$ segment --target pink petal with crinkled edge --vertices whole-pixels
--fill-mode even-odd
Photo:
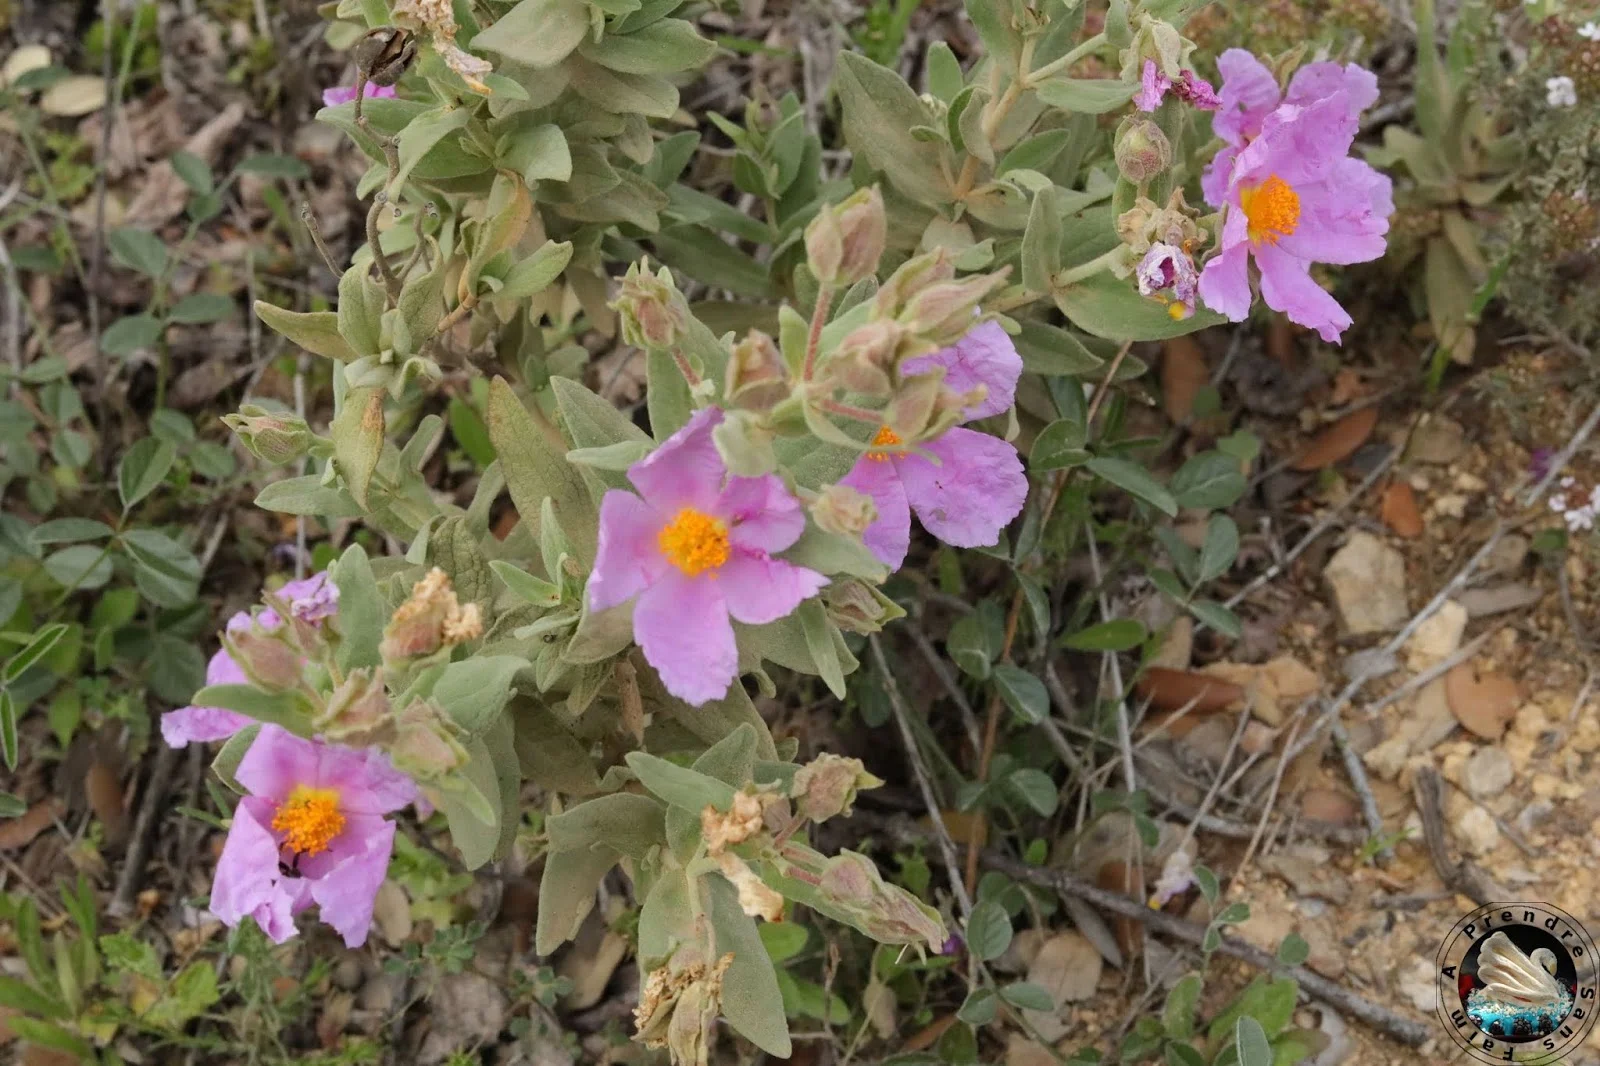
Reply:
[[[631,600],[660,577],[669,566],[659,546],[658,538],[666,519],[638,496],[623,490],[609,490],[602,499],[599,516],[599,530],[595,565],[588,582],[587,593],[591,610],[602,610]]]
[[[922,446],[940,460],[940,465],[916,456],[907,456],[898,463],[907,498],[920,523],[941,541],[959,547],[984,547],[996,543],[1002,530],[1023,510],[1029,486],[1015,447],[996,437],[959,427]]]
[[[863,541],[876,558],[892,570],[899,569],[909,549],[910,529],[910,508],[897,466],[906,459],[900,455],[877,460],[863,454],[839,484],[855,489],[873,500],[878,517],[864,532]]]
[[[1227,208],[1222,235],[1222,251],[1207,262],[1200,276],[1199,293],[1205,306],[1233,321],[1243,321],[1249,312],[1252,296],[1249,280],[1249,245],[1247,235],[1248,222],[1241,210],[1236,206]]]
[[[979,403],[968,407],[963,413],[964,420],[971,421],[1004,413],[1014,405],[1017,383],[1024,369],[1022,359],[1012,339],[997,322],[989,321],[976,326],[954,345],[934,353],[905,361],[901,368],[902,376],[916,376],[940,366],[945,368],[944,385],[958,393],[964,393],[982,385],[986,390],[985,398]]]
[[[320,907],[319,919],[341,935],[347,948],[360,947],[365,941],[371,928],[376,894],[384,880],[389,863],[396,829],[393,823],[384,819],[358,816],[350,819],[341,837],[348,837],[353,845],[347,848],[329,851],[338,861],[311,881],[311,897]]]
[[[252,917],[272,941],[282,943],[295,934],[293,915],[299,907],[299,893],[282,883],[279,868],[280,851],[277,839],[269,827],[276,806],[269,800],[245,796],[236,806],[231,826],[218,862],[211,893],[210,909],[225,925],[236,926],[246,916]]]
[[[719,581],[708,573],[691,578],[670,567],[663,577],[639,596],[633,617],[635,639],[671,694],[694,706],[723,697],[737,676],[737,646]]]
[[[1309,264],[1272,245],[1263,245],[1255,248],[1255,257],[1261,272],[1261,286],[1263,299],[1270,308],[1283,312],[1292,322],[1316,330],[1325,342],[1337,343],[1352,320],[1342,306],[1309,276]]]
[[[689,507],[708,513],[719,498],[727,470],[714,445],[712,432],[724,416],[718,408],[705,408],[695,413],[688,423],[671,436],[652,453],[629,468],[628,476],[646,502],[669,520],[680,509]]]
[[[805,518],[798,501],[775,475],[731,478],[710,513],[728,523],[730,543],[737,548],[770,553],[780,552],[792,546],[804,532]]]
[[[1213,131],[1228,144],[1238,147],[1259,133],[1267,116],[1279,104],[1280,94],[1276,80],[1270,71],[1250,52],[1238,48],[1226,50],[1216,61],[1222,80],[1218,95],[1220,107],[1213,117]]]
[[[829,583],[828,578],[816,571],[760,554],[736,551],[716,574],[729,615],[741,623],[756,625],[766,624],[788,616],[803,602]]]

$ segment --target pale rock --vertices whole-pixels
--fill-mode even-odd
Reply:
[[[1547,773],[1536,773],[1531,779],[1530,790],[1536,798],[1547,800],[1557,799],[1564,800],[1574,800],[1583,796],[1585,790],[1582,786],[1564,781],[1555,775]]]
[[[1453,419],[1442,415],[1433,415],[1419,425],[1411,437],[1407,457],[1415,461],[1437,465],[1447,465],[1459,459],[1466,452],[1466,435],[1463,426]]]
[[[1469,500],[1465,495],[1452,493],[1439,496],[1433,500],[1430,510],[1435,516],[1459,519],[1464,518]]]
[[[1519,709],[1507,734],[1503,737],[1500,745],[1510,759],[1516,772],[1520,774],[1525,771],[1534,760],[1541,745],[1544,733],[1552,726],[1542,707],[1530,702]]]
[[[379,887],[374,901],[373,914],[374,924],[385,943],[391,947],[398,947],[408,939],[413,929],[413,920],[408,897],[404,890],[393,881],[385,880]]]
[[[1399,975],[1398,988],[1416,1010],[1430,1016],[1438,1008],[1438,980],[1435,965],[1428,959],[1416,959]]]
[[[1409,617],[1406,593],[1405,561],[1400,553],[1372,534],[1358,530],[1330,560],[1323,574],[1330,587],[1346,631],[1353,636],[1394,631],[1401,627]]]
[[[1364,763],[1373,774],[1385,780],[1395,780],[1406,766],[1410,752],[1410,743],[1404,736],[1397,735],[1387,739],[1367,752],[1362,757]]]
[[[1188,670],[1191,662],[1194,624],[1191,617],[1185,614],[1175,618],[1164,635],[1159,650],[1151,661],[1150,666],[1178,670]]]
[[[1526,583],[1518,581],[1465,590],[1460,596],[1459,601],[1471,618],[1485,617],[1533,606],[1543,599],[1542,591]]]
[[[1480,806],[1471,806],[1457,821],[1456,830],[1463,847],[1470,855],[1479,856],[1488,854],[1498,845],[1501,834],[1492,816]]]
[[[1502,749],[1496,746],[1478,748],[1466,762],[1462,776],[1462,785],[1470,796],[1480,801],[1499,795],[1514,779],[1514,771],[1511,760]]]
[[[416,1061],[427,1066],[442,1064],[460,1050],[494,1042],[505,1027],[509,1016],[507,995],[495,980],[472,971],[442,976],[429,997],[431,1027],[418,1050]]]
[[[1050,1049],[1026,1036],[1019,1033],[1012,1033],[1008,1039],[1004,1062],[1005,1066],[1055,1066],[1058,1057]]]
[[[1451,735],[1459,724],[1450,708],[1443,678],[1436,678],[1423,687],[1414,701],[1413,712],[1402,721],[1398,731],[1400,735],[1406,737],[1412,754],[1419,754],[1429,751]]]
[[[1420,672],[1445,660],[1459,649],[1468,619],[1468,611],[1454,600],[1446,600],[1437,611],[1423,622],[1405,645],[1406,662],[1410,669]]]
[[[1554,812],[1554,804],[1544,800],[1536,800],[1525,807],[1518,815],[1515,822],[1516,827],[1520,833],[1527,837],[1533,837],[1540,826],[1546,822]]]
[[[1455,477],[1455,487],[1459,490],[1466,493],[1479,493],[1488,488],[1487,482],[1469,472],[1461,471]]]
[[[1520,570],[1530,550],[1530,540],[1521,534],[1509,533],[1502,536],[1500,540],[1490,552],[1485,562],[1485,568],[1489,573],[1500,574],[1511,574]]]

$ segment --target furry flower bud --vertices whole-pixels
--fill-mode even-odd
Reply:
[[[926,287],[953,279],[955,270],[950,251],[942,247],[909,259],[885,281],[874,298],[874,318],[898,318],[911,297]]]
[[[887,623],[905,615],[905,610],[874,586],[853,578],[834,579],[824,592],[822,597],[827,617],[842,630],[863,635],[869,635],[881,631]]]
[[[799,814],[816,822],[821,822],[840,814],[849,814],[859,790],[881,787],[884,781],[865,771],[862,760],[824,753],[795,772],[790,794]]]
[[[291,645],[282,629],[271,631],[253,625],[248,628],[223,633],[223,643],[230,656],[246,674],[252,684],[267,691],[279,692],[292,690],[300,686],[305,658],[299,649]]]
[[[877,519],[877,507],[870,497],[844,484],[834,484],[825,488],[810,504],[810,512],[819,527],[826,532],[837,535],[854,537],[862,535]]]
[[[371,743],[389,718],[390,704],[385,688],[382,668],[353,670],[329,697],[325,710],[314,722],[317,732],[336,740],[344,740],[354,743]]]
[[[1142,185],[1164,172],[1172,165],[1173,149],[1169,140],[1157,124],[1149,119],[1134,118],[1123,121],[1116,138],[1114,152],[1115,160],[1119,173],[1132,184]]]
[[[829,356],[827,368],[833,379],[851,391],[873,397],[887,397],[893,390],[893,370],[903,353],[902,346],[908,331],[900,324],[891,320],[883,319],[859,325],[844,337]]]
[[[663,267],[657,275],[635,264],[626,274],[616,298],[609,305],[619,313],[622,336],[626,343],[648,349],[665,349],[674,347],[683,335],[687,324],[687,309],[682,297],[674,285],[670,271]]]
[[[730,405],[754,411],[767,411],[789,393],[788,372],[781,353],[772,337],[762,331],[753,329],[733,347],[727,370],[725,394]]]
[[[241,407],[238,413],[223,416],[224,423],[237,434],[246,448],[259,459],[273,465],[283,465],[298,460],[309,452],[316,438],[303,418],[293,414],[273,412],[252,403]]]
[[[948,281],[926,286],[909,299],[899,319],[914,333],[941,348],[955,343],[972,329],[974,315],[981,301],[1004,282],[1004,274],[999,272],[988,275],[973,275],[957,281]]]
[[[396,736],[388,751],[396,767],[416,778],[424,780],[436,780],[458,769],[468,761],[468,754],[456,737],[444,711],[429,699],[411,703],[395,718]]]
[[[825,205],[807,228],[804,236],[808,265],[818,281],[827,286],[848,286],[875,274],[886,244],[887,226],[884,204],[879,190],[874,187],[858,191],[837,205]]]

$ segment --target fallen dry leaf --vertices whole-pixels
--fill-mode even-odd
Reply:
[[[1054,1066],[1058,1059],[1057,1054],[1047,1047],[1021,1034],[1013,1033],[1008,1039],[1004,1066]]]
[[[45,45],[31,44],[20,47],[10,54],[0,69],[0,87],[7,86],[31,71],[49,66],[52,61],[51,52]]]
[[[1287,318],[1281,314],[1275,314],[1270,317],[1265,342],[1265,349],[1270,356],[1285,366],[1293,364],[1295,355],[1293,340],[1295,331]]]
[[[1381,519],[1397,535],[1408,539],[1420,536],[1424,530],[1423,519],[1410,483],[1396,478],[1390,482],[1384,492],[1381,504]]]
[[[126,834],[126,813],[123,800],[123,792],[116,769],[107,762],[97,759],[89,766],[85,776],[85,790],[91,808],[104,827],[106,843],[119,846]]]
[[[907,1052],[923,1051],[934,1045],[957,1020],[955,1014],[947,1014],[933,1022],[906,1040],[901,1050]]]
[[[16,850],[28,845],[53,823],[65,808],[59,799],[51,798],[34,805],[17,819],[0,822],[0,850]]]
[[[181,214],[191,192],[167,159],[149,167],[137,195],[128,206],[124,223],[155,227]],[[215,163],[222,145],[228,142],[246,114],[244,103],[235,101],[215,115],[187,140],[182,149],[210,164]]]
[[[1209,376],[1203,353],[1193,337],[1186,335],[1169,339],[1164,344],[1161,365],[1161,384],[1163,409],[1174,424],[1186,424],[1192,415],[1195,397],[1201,387],[1207,384]]]
[[[1377,424],[1379,412],[1375,404],[1350,413],[1330,425],[1315,437],[1308,446],[1291,464],[1292,469],[1303,472],[1318,470],[1338,462],[1352,454],[1369,438]]]
[[[1301,813],[1306,819],[1337,825],[1354,825],[1359,816],[1359,809],[1355,799],[1335,790],[1324,788],[1312,788],[1305,791],[1301,798]]]
[[[1344,368],[1337,372],[1334,379],[1333,388],[1329,401],[1334,406],[1343,406],[1365,395],[1368,391],[1359,373],[1352,368]]]
[[[1054,935],[1043,945],[1028,971],[1028,981],[1044,988],[1058,1005],[1082,1001],[1094,995],[1103,967],[1103,958],[1090,941],[1077,932],[1069,931]]]
[[[81,117],[102,108],[107,100],[105,81],[100,76],[74,75],[61,79],[46,90],[39,102],[39,109],[49,115],[60,117]]]
[[[1482,738],[1493,741],[1499,739],[1516,712],[1520,702],[1520,696],[1516,682],[1502,674],[1492,672],[1479,675],[1472,663],[1461,663],[1444,676],[1446,696],[1452,713],[1465,729]]]
[[[1136,692],[1160,710],[1175,711],[1191,705],[1194,712],[1211,712],[1221,710],[1245,698],[1245,690],[1241,686],[1203,673],[1162,668],[1149,668],[1135,685]]]
[[[1138,875],[1134,868],[1120,861],[1110,861],[1101,865],[1096,875],[1096,885],[1104,890],[1117,892],[1135,898],[1140,896]],[[1132,918],[1118,916],[1111,920],[1118,943],[1125,958],[1136,953],[1141,943],[1141,925]]]

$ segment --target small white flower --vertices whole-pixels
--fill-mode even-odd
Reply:
[[[1553,512],[1564,513],[1567,511],[1567,499],[1564,493],[1552,494],[1549,500],[1549,507]]]
[[[1600,22],[1594,21],[1590,21],[1581,26],[1577,31],[1579,36],[1589,40],[1600,40]]]
[[[1546,80],[1547,97],[1547,104],[1552,107],[1566,108],[1575,107],[1578,101],[1574,82],[1572,78],[1563,75],[1550,78]]]

